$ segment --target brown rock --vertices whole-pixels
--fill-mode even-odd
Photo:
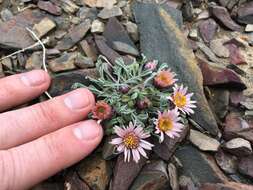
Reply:
[[[199,25],[199,31],[202,38],[206,43],[209,43],[214,37],[218,28],[218,26],[216,22],[212,19],[210,19],[202,21]]]
[[[78,11],[79,8],[73,1],[69,0],[61,0],[61,3],[60,1],[62,9],[67,13],[71,13],[72,14]]]
[[[251,120],[247,120],[247,121],[241,118],[238,114],[232,113],[230,113],[226,118],[224,132],[224,137],[228,140],[239,137],[243,138],[253,143],[253,121]]]
[[[82,180],[80,178],[77,174],[76,172],[69,172],[69,174],[67,174],[64,185],[64,190],[90,190],[89,186]]]
[[[79,43],[83,51],[88,57],[93,58],[91,59],[95,62],[97,59],[97,52],[95,47],[90,43],[86,40],[84,40]]]
[[[34,25],[33,29],[36,35],[40,38],[42,37],[52,30],[56,27],[56,24],[50,19],[46,17],[39,22],[39,23]]]
[[[240,159],[238,166],[239,167],[239,171],[240,173],[245,175],[251,178],[252,180],[253,178],[253,156],[247,156],[249,157],[244,157]]]
[[[182,190],[199,190],[196,185],[195,185],[190,177],[185,176],[181,175],[183,176],[180,176],[179,181],[179,189]]]
[[[210,6],[210,11],[213,16],[217,19],[225,26],[229,29],[235,31],[240,31],[242,30],[241,26],[240,26],[231,19],[233,18],[231,18],[229,13],[226,8],[219,6],[214,5]]]
[[[61,56],[61,57],[54,59],[50,60],[48,63],[50,70],[54,72],[57,72],[71,70],[76,68],[74,62],[75,64],[75,60],[77,56],[77,54],[75,53],[68,53],[64,52]]]
[[[106,8],[103,9],[99,12],[98,17],[104,19],[108,19],[112,17],[114,17],[121,16],[123,13],[121,9],[119,7],[115,6],[111,8],[110,9]]]
[[[178,172],[176,166],[174,164],[170,163],[169,165],[168,163],[168,172],[170,184],[171,189],[174,190],[179,190],[179,185]]]
[[[113,177],[111,185],[109,189],[110,190],[128,190],[130,186],[145,164],[146,162],[146,158],[142,157],[141,158],[138,163],[135,163],[135,162],[131,160],[130,162],[124,162],[124,156],[122,153],[120,156],[119,154],[113,173]]]
[[[94,154],[96,155],[92,155],[86,158],[78,165],[77,170],[78,173],[81,179],[85,181],[92,190],[106,190],[107,187],[109,183],[112,172],[111,167],[111,165],[109,161],[104,160],[100,154]]]
[[[41,69],[42,67],[42,52],[35,52],[30,56],[32,57],[29,57],[25,65],[25,68],[28,70],[37,69]]]
[[[209,65],[204,60],[198,59],[199,66],[202,72],[204,81],[203,80],[204,85],[211,86],[223,86],[230,89],[241,90],[247,89],[246,88],[246,86],[242,81],[238,75],[233,71],[229,69],[221,68]]]
[[[64,38],[60,41],[59,42],[56,48],[58,48],[60,50],[67,50],[71,48],[84,37],[90,28],[91,26],[91,24],[89,20],[87,20],[83,22],[76,26],[68,32],[68,34],[64,36]]]
[[[39,0],[37,4],[38,8],[40,8],[40,9],[45,11],[53,15],[54,15],[58,16],[62,14],[61,8],[49,1],[47,1]]]

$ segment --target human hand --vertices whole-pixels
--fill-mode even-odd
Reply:
[[[19,190],[26,189],[45,179],[59,171],[77,162],[87,156],[98,145],[102,138],[103,134],[102,128],[94,120],[79,121],[85,118],[95,103],[92,93],[86,89],[79,89],[51,100],[28,107],[0,114],[0,180],[1,190]],[[31,72],[15,75],[0,79],[0,112],[11,108],[34,98],[44,92],[49,86],[50,82],[50,78],[47,73],[41,70],[36,70]]]

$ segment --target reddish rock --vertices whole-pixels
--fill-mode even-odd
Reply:
[[[62,14],[62,12],[61,8],[52,3],[53,2],[47,1],[39,0],[37,4],[38,8],[40,8],[40,9],[45,11],[53,15],[54,15],[58,16]]]
[[[241,158],[241,160],[240,160],[238,165],[239,169],[239,171],[240,173],[249,177],[252,179],[253,179],[253,156],[250,156],[246,157]]]
[[[135,163],[135,162],[131,160],[130,162],[124,162],[124,154],[120,154],[122,155],[119,155],[113,172],[113,178],[109,190],[128,190],[130,186],[145,164],[146,162],[146,158],[142,157],[141,158],[138,163]]]
[[[220,149],[215,155],[215,157],[216,161],[219,166],[225,173],[230,174],[235,174],[237,170],[237,157],[230,154],[226,153]]]
[[[253,24],[253,1],[249,1],[249,2],[243,4],[239,7],[238,12],[238,16],[237,20],[242,23],[247,24]]]
[[[202,184],[200,188],[198,189],[201,190],[253,190],[253,186],[251,185],[241,184],[243,183],[227,182],[229,183],[221,184],[216,184],[208,183]]]
[[[242,91],[230,91],[230,104],[234,106],[238,106],[240,103],[240,102],[244,100],[245,98]]]
[[[199,31],[202,38],[205,42],[209,43],[214,37],[218,27],[217,23],[212,19],[210,19],[202,21],[199,25]]]
[[[243,138],[253,143],[253,120],[249,120],[247,121],[242,119],[238,114],[234,113],[231,113],[226,117],[224,131],[223,135],[226,140],[228,140],[239,137]]]
[[[246,85],[245,85],[237,74],[233,71],[229,69],[212,66],[207,63],[199,58],[198,61],[200,69],[201,69],[204,81],[203,80],[204,85],[211,86],[223,86],[228,89],[242,90],[246,89]]]
[[[213,16],[220,22],[229,29],[235,31],[242,31],[241,26],[240,26],[231,19],[233,18],[231,18],[229,13],[226,8],[219,6],[214,5],[210,6],[210,11]]]
[[[7,50],[14,49],[21,49],[29,46],[35,43],[33,39],[31,37],[29,33],[29,32],[24,28],[33,26],[36,23],[43,19],[44,15],[42,14],[37,10],[32,11],[31,9],[26,9],[26,10],[20,13],[7,22],[0,23],[0,48],[9,49]]]
[[[225,47],[227,47],[230,53],[230,63],[232,64],[239,65],[243,64],[247,64],[247,63],[244,57],[241,53],[239,48],[234,44],[230,43],[232,44],[226,44]]]

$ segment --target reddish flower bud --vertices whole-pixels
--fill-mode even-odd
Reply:
[[[112,114],[112,107],[110,105],[103,101],[98,101],[92,111],[93,117],[94,119],[103,120],[111,118]]]
[[[136,101],[138,102],[136,103],[138,108],[142,110],[143,110],[150,107],[152,105],[151,101],[147,98],[145,97],[144,99]]]

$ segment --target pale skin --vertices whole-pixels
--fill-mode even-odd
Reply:
[[[79,89],[53,99],[27,107],[10,111],[6,111],[35,98],[47,90],[50,84],[50,77],[45,71],[39,70],[29,72],[11,76],[0,79],[0,178],[1,190],[20,190],[27,189],[84,158],[93,151],[100,142],[103,135],[103,131],[100,125],[94,120],[85,120],[87,115],[95,104],[94,95],[86,89]]]

